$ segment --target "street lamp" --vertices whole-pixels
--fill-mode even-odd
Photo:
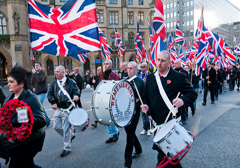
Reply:
[[[1,75],[1,86],[4,87],[3,78],[3,69],[2,65],[3,61],[1,57],[0,58],[0,65],[1,69],[0,67]]]

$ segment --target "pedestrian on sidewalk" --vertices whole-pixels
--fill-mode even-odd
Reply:
[[[35,62],[35,68],[32,69],[32,73],[33,75],[32,79],[33,91],[39,98],[41,102],[42,106],[43,106],[44,101],[47,95],[48,87],[47,79],[47,75],[45,71],[42,68],[42,64],[39,62]],[[46,124],[47,128],[50,124],[51,119],[49,117],[47,113],[43,107],[43,109],[46,117],[47,125]]]

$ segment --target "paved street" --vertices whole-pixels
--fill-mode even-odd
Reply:
[[[228,91],[219,96],[219,100],[212,105],[208,94],[208,102],[206,107],[201,106],[203,93],[199,94],[196,114],[193,118],[190,113],[185,128],[193,133],[197,137],[190,151],[181,162],[184,168],[224,168],[229,167],[234,168],[239,167],[240,163],[239,158],[240,153],[239,150],[240,145],[239,136],[240,128],[239,124],[240,116],[240,95],[236,90],[232,92]],[[46,129],[46,136],[43,151],[38,154],[35,158],[35,163],[45,168],[122,168],[124,164],[124,154],[126,133],[123,128],[119,128],[120,132],[120,138],[116,143],[106,144],[105,141],[108,138],[107,127],[99,124],[98,127],[94,129],[90,125],[85,132],[76,133],[76,137],[72,144],[72,150],[70,154],[62,159],[59,155],[62,151],[63,139],[53,130],[52,125]],[[143,149],[143,154],[138,158],[133,160],[132,168],[154,168],[156,165],[156,160],[157,152],[151,149],[154,136],[138,135],[142,130],[142,119],[140,118],[136,132]],[[84,90],[81,99],[84,108],[89,114],[91,124],[94,120],[91,110],[92,91],[88,90]],[[44,107],[52,119],[54,112],[47,100],[44,101]],[[3,168],[8,167],[4,165],[4,160],[0,159],[0,162]],[[8,94],[7,88],[3,88],[4,93]]]

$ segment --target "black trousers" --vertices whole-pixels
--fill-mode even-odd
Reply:
[[[230,85],[229,83],[230,90],[234,90],[235,84],[235,78],[231,78],[229,79]]]
[[[214,88],[212,87],[204,86],[204,95],[203,102],[208,102],[206,101],[207,99],[208,89],[210,91],[211,101],[214,101]]]
[[[82,108],[81,100],[80,99],[75,103],[77,104],[79,108]]]
[[[135,114],[131,123],[131,124],[126,127],[125,126],[125,131],[127,135],[126,140],[125,156],[125,166],[130,167],[131,167],[132,163],[132,157],[133,147],[135,147],[135,151],[138,153],[142,153],[142,148],[138,139],[135,133],[137,125],[139,120],[140,114],[140,108],[136,109],[138,110]]]
[[[24,156],[18,155],[20,156],[15,156],[11,157],[10,163],[9,164],[9,168],[34,168],[34,163],[33,158],[34,158],[36,154],[29,154],[31,155]]]

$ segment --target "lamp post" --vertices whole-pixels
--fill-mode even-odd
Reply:
[[[2,65],[3,61],[1,57],[0,58],[0,64],[1,78],[1,86],[4,87],[3,78],[3,69]]]

